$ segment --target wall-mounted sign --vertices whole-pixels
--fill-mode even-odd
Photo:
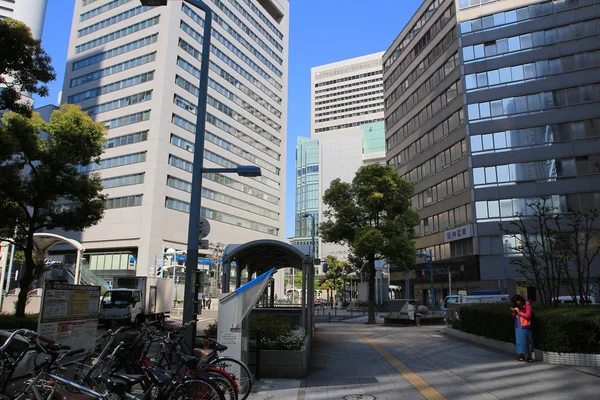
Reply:
[[[474,236],[473,235],[472,224],[463,226],[445,231],[444,234],[444,242],[446,243],[470,237]]]

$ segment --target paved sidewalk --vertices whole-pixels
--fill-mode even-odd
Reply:
[[[444,336],[442,326],[403,327],[399,326],[365,325],[366,317],[359,317],[351,321],[317,324],[308,377],[305,381],[290,379],[264,379],[255,383],[248,400],[341,400],[346,398],[354,400],[446,399],[451,400],[499,399],[596,400],[600,398],[600,371],[583,367],[564,367],[539,362],[531,364],[516,363],[512,355]]]

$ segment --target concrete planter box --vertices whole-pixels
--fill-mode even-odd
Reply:
[[[305,378],[307,373],[311,342],[310,341],[310,336],[306,335],[304,343],[300,350],[260,350],[260,378]],[[256,364],[256,352],[250,352],[250,364]]]
[[[594,367],[600,367],[600,354],[565,353],[550,352],[534,349],[534,359],[552,364],[561,365],[583,366]],[[449,336],[468,341],[481,345],[497,349],[506,352],[514,354],[516,350],[514,344],[468,333],[448,327],[443,330]]]

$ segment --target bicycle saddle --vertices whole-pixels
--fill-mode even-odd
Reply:
[[[143,379],[143,375],[135,374],[131,374],[115,373],[111,376],[121,379],[126,382],[130,385],[134,385],[140,383]]]
[[[182,363],[188,367],[188,368],[192,368],[196,367],[199,361],[199,358],[195,356],[192,356],[184,354],[178,354],[181,359]]]
[[[193,351],[194,355],[198,358],[201,359],[210,357],[214,352],[213,350],[206,350],[199,348],[194,348]]]

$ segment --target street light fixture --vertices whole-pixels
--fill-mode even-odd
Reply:
[[[434,287],[433,266],[431,253],[431,249],[429,254],[424,252],[418,252],[414,255],[425,258],[429,269],[430,275],[430,290],[431,306],[434,307],[435,305],[435,294]]]
[[[188,322],[196,319],[199,307],[198,292],[201,284],[198,269],[199,232],[201,212],[202,173],[237,173],[241,176],[260,176],[260,168],[252,166],[239,166],[235,168],[203,168],[204,156],[205,126],[208,85],[209,58],[211,46],[211,40],[212,10],[202,0],[182,0],[199,9],[205,13],[203,32],[201,65],[200,69],[195,138],[191,190],[185,282],[183,322]],[[196,336],[197,324],[191,324],[185,335],[185,340],[188,347],[193,350]],[[166,6],[169,0],[139,0],[143,6]]]

